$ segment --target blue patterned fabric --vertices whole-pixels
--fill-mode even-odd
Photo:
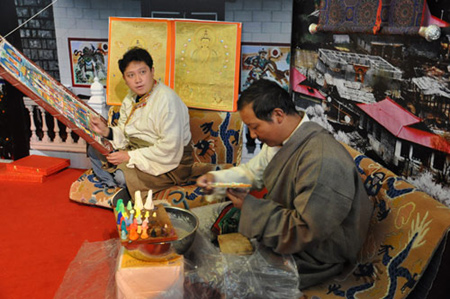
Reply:
[[[318,31],[329,31],[337,33],[372,33],[377,24],[377,20],[379,0],[342,0],[344,1],[336,0],[322,0],[319,18]]]
[[[425,0],[383,0],[381,14],[381,29],[380,33],[387,34],[414,34],[418,33],[419,27],[421,27],[425,4]]]
[[[319,23],[317,29],[319,31],[339,33],[402,34],[410,35],[418,33],[420,27],[423,22],[424,11],[426,3],[424,0],[326,0],[322,0],[320,8]]]

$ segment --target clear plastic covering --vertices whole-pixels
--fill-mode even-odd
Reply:
[[[111,240],[95,242],[84,242],[78,252],[76,256],[69,266],[65,274],[63,281],[54,297],[55,299],[86,298],[100,298],[111,299],[116,298],[116,285],[114,275],[117,262],[118,251],[120,247],[120,243],[119,239],[111,239]]]
[[[200,218],[200,225],[193,244],[184,256],[184,294],[170,294],[175,297],[180,298],[210,299],[215,298],[288,298],[299,299],[303,294],[298,290],[299,278],[295,262],[291,255],[279,255],[253,241],[252,244],[255,249],[253,254],[244,256],[221,253],[218,246],[212,241],[215,237],[209,229],[223,207],[223,204],[214,204],[191,210]],[[102,242],[84,243],[75,258],[70,265],[55,298],[116,298],[117,293],[115,277],[118,252],[121,245],[118,238]]]
[[[191,210],[200,218],[200,226],[193,244],[189,251],[185,254],[185,277],[184,298],[202,298],[206,299],[215,298],[290,298],[299,299],[303,294],[298,290],[299,278],[295,261],[291,255],[279,255],[274,253],[269,249],[252,241],[255,250],[252,255],[246,255],[222,254],[212,240],[216,237],[210,232],[210,227],[217,217],[224,205],[219,203]]]

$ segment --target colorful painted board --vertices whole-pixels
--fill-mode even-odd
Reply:
[[[120,105],[128,90],[118,66],[118,62],[126,51],[133,47],[141,47],[145,49],[152,55],[155,72],[155,79],[163,82],[169,86],[170,56],[171,33],[169,20],[159,19],[133,18],[125,18],[111,17],[109,20],[109,49],[110,49],[108,65],[107,86],[107,101],[108,105]]]
[[[127,50],[135,46],[141,46],[149,51],[154,61],[156,79],[164,82],[178,93],[188,107],[193,108],[226,111],[235,111],[239,88],[240,47],[241,39],[241,24],[237,23],[188,20],[133,18],[115,18],[110,18],[109,37],[109,57],[108,68],[107,101],[109,105],[120,105],[128,90],[118,67],[118,61]]]
[[[17,50],[3,38],[0,36],[0,75],[18,89],[33,100],[53,116],[63,123],[87,142],[103,154],[111,152],[113,148],[110,142],[100,136],[91,130],[89,126],[89,114],[101,116],[48,74]]]

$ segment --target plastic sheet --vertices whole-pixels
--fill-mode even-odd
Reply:
[[[198,298],[202,299],[219,298],[288,298],[299,299],[303,294],[298,290],[299,278],[295,261],[291,255],[279,255],[253,241],[254,254],[242,256],[230,254],[224,254],[210,241],[215,238],[209,230],[224,204],[219,204],[194,209],[192,210],[200,219],[200,226],[195,240],[191,248],[185,255],[185,279],[184,298]]]
[[[63,280],[54,298],[56,299],[85,298],[100,298],[111,299],[116,298],[116,286],[114,276],[116,267],[118,251],[120,247],[120,242],[118,238],[105,241],[93,242],[90,243],[86,241],[83,243],[76,256],[69,266],[66,272]]]
[[[238,298],[274,298],[299,299],[303,294],[298,290],[299,278],[295,262],[291,255],[277,255],[270,250],[252,241],[255,250],[252,255],[241,256],[221,253],[218,246],[211,241],[216,238],[209,229],[224,206],[224,203],[205,206],[191,210],[199,217],[200,223],[193,245],[186,253],[184,257],[184,291],[183,298],[191,299]],[[119,239],[113,239],[106,241],[89,243],[85,242],[67,270],[63,281],[54,299],[81,298],[104,298],[111,299],[117,296],[116,282],[115,278],[118,252],[121,245]],[[180,296],[178,289],[176,294],[171,295]]]

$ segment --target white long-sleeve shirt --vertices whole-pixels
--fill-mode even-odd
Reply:
[[[136,137],[153,145],[133,150],[128,152],[130,157],[126,167],[133,168],[135,167],[142,171],[156,176],[170,171],[176,168],[180,163],[183,153],[183,148],[188,144],[191,139],[191,135],[188,109],[184,103],[176,93],[172,89],[159,82],[153,89],[149,97],[145,106],[135,110],[129,120],[127,120],[135,103],[136,95],[130,92],[123,101],[117,126],[111,127],[113,131],[113,138],[112,143],[115,149],[120,149],[125,147],[128,143],[130,137]]]
[[[252,184],[253,189],[261,190],[264,187],[262,178],[265,169],[276,153],[280,150],[281,146],[271,147],[267,146],[267,144],[263,144],[260,152],[246,163],[229,169],[211,172],[214,176],[215,181],[218,182],[229,183],[236,182],[248,184]],[[285,141],[282,141],[284,145],[294,133],[294,132],[298,130],[301,125],[309,120],[308,116],[305,114],[297,127]]]

